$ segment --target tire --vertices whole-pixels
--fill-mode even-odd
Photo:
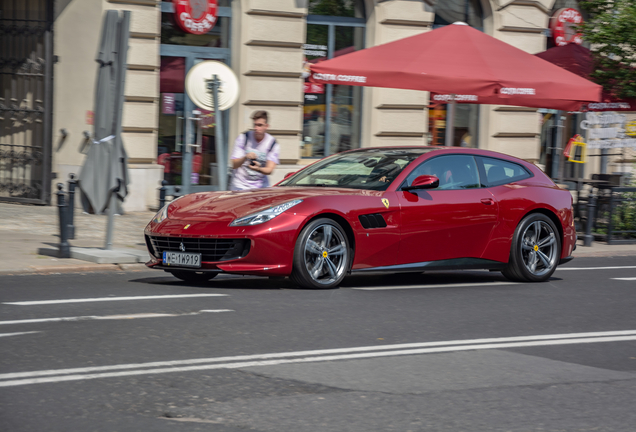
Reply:
[[[294,282],[304,288],[315,289],[328,289],[338,286],[342,281],[349,270],[351,253],[348,239],[344,230],[336,221],[326,218],[321,218],[312,221],[304,227],[295,244],[293,268],[291,278]]]
[[[171,274],[177,278],[183,281],[191,283],[203,283],[208,281],[214,278],[218,273],[214,272],[206,272],[184,271],[178,271],[170,271]]]
[[[561,242],[558,230],[550,218],[540,213],[534,213],[525,217],[516,228],[512,242],[508,266],[501,272],[508,280],[523,282],[542,282],[548,280],[555,271],[560,259],[561,251]]]

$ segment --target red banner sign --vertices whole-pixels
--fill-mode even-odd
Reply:
[[[324,84],[305,82],[304,85],[304,93],[309,94],[323,94],[325,93]]]
[[[217,0],[173,0],[174,10],[174,18],[180,28],[187,33],[198,34],[205,34],[211,30],[216,23],[218,14],[218,7]]]
[[[571,8],[564,8],[558,10],[551,19],[551,29],[554,40],[557,46],[563,46],[570,43],[581,44],[582,42],[582,35],[577,30],[577,26],[583,22],[583,18],[581,14],[578,10]]]

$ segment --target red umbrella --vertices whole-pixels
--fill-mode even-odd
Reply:
[[[312,72],[311,80],[321,83],[412,89],[452,95],[461,95],[465,98],[487,98],[487,103],[561,109],[570,109],[583,103],[600,101],[601,86],[479,31],[463,23],[455,23],[435,30],[389,43],[358,51],[309,66]]]
[[[594,69],[592,55],[589,49],[577,44],[571,43],[564,46],[557,46],[535,55],[584,78],[588,79]],[[596,103],[588,104],[588,111],[636,111],[636,98],[626,99],[620,99],[604,91],[603,91],[600,103]]]

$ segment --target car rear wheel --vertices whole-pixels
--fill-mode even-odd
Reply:
[[[175,271],[177,270],[169,272],[174,276],[186,282],[193,283],[201,283],[206,282],[214,278],[218,273],[214,272],[205,272],[183,271]]]
[[[541,213],[535,213],[525,217],[517,227],[513,238],[508,266],[502,272],[506,278],[516,281],[542,282],[548,280],[555,270],[559,262],[561,251],[561,243],[558,231],[551,219]]]
[[[349,269],[350,255],[349,243],[344,230],[336,221],[326,218],[321,218],[310,222],[302,231],[296,242],[294,253],[294,264],[291,279],[303,288],[324,289],[336,287],[341,283]]]

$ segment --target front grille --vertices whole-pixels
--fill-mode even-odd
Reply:
[[[387,226],[387,224],[382,214],[376,213],[378,214],[374,214],[360,215],[359,218],[360,222],[365,229],[378,228],[383,228]]]
[[[146,236],[146,242],[152,255],[158,258],[162,257],[164,251],[173,251],[177,252],[184,251],[179,247],[182,243],[186,252],[201,253],[203,262],[224,261],[241,258],[247,255],[250,249],[250,239],[223,239],[174,237],[152,236]]]

